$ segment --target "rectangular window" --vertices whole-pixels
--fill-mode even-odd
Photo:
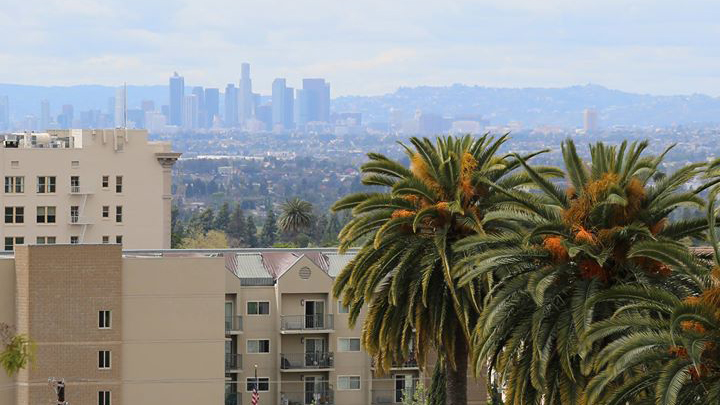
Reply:
[[[47,236],[46,239],[47,244],[56,244],[56,237],[52,236]]]
[[[78,223],[79,221],[79,206],[72,206],[71,205],[70,210],[71,223]]]
[[[110,329],[111,327],[111,311],[109,310],[102,310],[100,311],[99,312],[99,329]]]
[[[24,223],[24,207],[5,207],[5,224],[20,224]]]
[[[36,244],[40,245],[41,244],[45,244],[46,242],[46,238],[44,237],[39,236],[37,237],[36,238]]]
[[[121,235],[117,235],[115,239],[116,242],[114,243],[118,244],[122,244],[123,242],[123,236]]]
[[[102,243],[105,244],[109,244],[109,236],[105,235],[107,236],[102,236]]]
[[[79,161],[71,161],[71,167],[75,168],[78,167],[79,167]]]
[[[111,405],[111,392],[109,391],[99,391],[98,394],[98,405]]]
[[[20,193],[24,193],[24,176],[5,176],[5,193],[11,194]]]
[[[269,391],[269,378],[265,377],[257,377],[257,388],[258,392],[265,392]],[[246,380],[246,390],[251,393],[255,388],[256,384],[256,380],[252,377],[248,377]]]
[[[123,207],[121,206],[116,206],[116,223],[122,223],[123,219]]]
[[[116,193],[122,193],[123,187],[123,177],[121,176],[116,176]]]
[[[43,244],[55,244],[56,242],[56,237],[50,236],[39,236],[37,237],[36,238],[36,244],[40,245]]]
[[[338,376],[337,385],[339,390],[360,390],[360,376]]]
[[[247,315],[269,315],[270,311],[270,306],[269,301],[247,301]]]
[[[105,189],[109,188],[109,176],[105,175],[101,177],[103,178],[102,179],[101,184],[103,189]]]
[[[102,209],[102,218],[109,218],[109,206],[103,206]]]
[[[14,250],[14,246],[24,244],[24,237],[5,237],[4,242],[4,250],[8,251],[12,251]]]
[[[70,182],[71,186],[71,193],[79,193],[80,191],[80,183],[79,176],[71,176]]]
[[[56,176],[38,176],[37,193],[56,193]]]
[[[338,352],[360,352],[360,338],[338,338]]]
[[[36,214],[36,223],[56,223],[56,208],[53,206],[38,206]]]
[[[270,341],[267,339],[247,339],[247,353],[251,354],[266,353],[270,353]]]
[[[79,236],[71,236],[70,239],[70,243],[73,244],[79,244]]]
[[[110,369],[111,367],[111,351],[105,350],[103,350],[98,352],[98,368],[101,369]]]
[[[349,306],[345,305],[340,301],[338,301],[338,313],[341,314],[348,314],[349,312]]]

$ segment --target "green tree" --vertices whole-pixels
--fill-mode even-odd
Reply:
[[[324,240],[327,244],[335,246],[338,242],[338,235],[342,228],[339,217],[337,213],[334,212],[330,214],[326,229],[324,231]]]
[[[283,203],[281,207],[281,214],[278,221],[280,230],[287,234],[294,235],[309,229],[312,221],[312,213],[313,209],[312,204],[296,197]]]
[[[277,222],[274,210],[270,207],[267,213],[263,226],[261,233],[260,243],[261,247],[271,247],[275,244],[277,237]]]
[[[222,204],[222,205],[214,219],[213,229],[219,230],[224,232],[228,231],[230,220],[230,211],[229,204],[226,202]]]
[[[219,249],[228,248],[228,242],[226,234],[224,232],[216,230],[211,230],[204,234],[199,228],[194,228],[182,241],[179,248],[184,249]]]
[[[241,243],[245,241],[247,228],[246,227],[244,214],[239,204],[237,204],[234,209],[230,217],[227,230],[228,236],[232,238]]]
[[[180,219],[180,214],[179,210],[177,206],[173,205],[171,211],[171,248],[176,248],[180,245],[182,240],[185,236],[185,227]]]
[[[502,192],[510,199],[496,217],[523,225],[516,232],[500,234],[487,233],[458,243],[458,251],[471,255],[461,263],[460,286],[472,287],[480,277],[493,281],[492,292],[474,331],[474,364],[477,369],[483,369],[489,360],[490,375],[498,376],[507,404],[581,404],[589,374],[588,364],[603,345],[596,345],[583,352],[579,341],[591,322],[609,318],[619,307],[607,303],[589,307],[588,302],[601,291],[622,284],[660,285],[667,282],[671,266],[689,262],[691,256],[687,247],[678,241],[689,236],[700,237],[707,226],[705,218],[671,223],[669,216],[679,206],[703,206],[698,190],[684,191],[684,186],[701,172],[702,164],[689,165],[656,182],[652,182],[665,153],[655,157],[642,155],[649,143],[643,142],[610,147],[600,143],[590,146],[591,163],[587,165],[578,155],[574,143],[569,140],[562,144],[563,159],[570,185],[564,190],[546,179],[536,170],[522,163],[540,193],[519,190]]]
[[[248,215],[245,222],[246,226],[246,230],[245,235],[246,238],[245,243],[248,247],[254,248],[258,248],[257,228],[254,222],[254,219],[252,215]]]
[[[28,365],[33,363],[35,359],[36,347],[35,343],[25,334],[16,334],[13,327],[4,323],[0,323],[0,343],[4,347],[0,354],[0,365],[6,372],[9,377],[13,376],[21,370],[26,368]]]
[[[214,221],[215,216],[212,208],[208,207],[201,212],[196,218],[196,221],[200,228],[205,233],[213,229]]]
[[[496,192],[495,182],[509,189],[529,183],[529,177],[522,174],[508,175],[521,164],[518,159],[495,155],[508,137],[495,138],[484,136],[476,139],[467,136],[462,138],[442,137],[434,143],[428,139],[411,138],[412,147],[403,145],[411,161],[410,169],[378,153],[370,153],[368,162],[361,167],[364,185],[373,186],[368,192],[349,195],[334,204],[333,211],[351,210],[353,217],[340,233],[340,252],[360,244],[359,252],[337,277],[333,294],[350,307],[350,324],[355,325],[364,305],[368,306],[362,333],[362,345],[376,360],[376,367],[381,374],[390,368],[393,362],[402,362],[415,350],[419,364],[424,365],[428,351],[433,350],[445,361],[446,400],[448,404],[461,405],[467,403],[467,372],[470,331],[475,324],[485,291],[485,283],[478,278],[461,288],[457,285],[454,267],[461,257],[454,252],[454,246],[465,238],[484,233],[497,232],[506,225],[493,219],[494,199],[503,196]],[[539,168],[540,172],[548,174],[558,173],[556,169]],[[415,342],[411,349],[409,342]]]

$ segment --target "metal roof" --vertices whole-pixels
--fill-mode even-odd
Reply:
[[[274,279],[268,272],[263,264],[261,253],[252,253],[235,253],[235,258],[234,262],[235,266],[235,273],[241,281],[241,285],[254,286],[265,286],[274,284]]]
[[[329,264],[328,273],[331,277],[335,278],[350,262],[356,255],[356,252],[341,254],[337,253],[333,252],[334,253],[327,253],[326,255]]]

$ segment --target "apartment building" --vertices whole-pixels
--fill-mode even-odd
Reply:
[[[350,329],[347,311],[330,293],[334,278],[353,257],[353,252],[343,255],[332,250],[312,249],[168,250],[124,250],[116,244],[54,245],[20,246],[0,257],[0,322],[16,325],[18,332],[30,334],[38,346],[36,363],[13,379],[0,372],[0,403],[21,405],[49,403],[54,395],[47,382],[49,377],[66,378],[66,400],[70,405],[171,404],[177,405],[250,404],[252,390],[257,382],[261,405],[394,404],[413,391],[420,381],[429,382],[413,360],[394,366],[387,375],[379,375],[360,344],[361,323]],[[471,379],[470,399],[472,404],[485,404],[483,384]]]
[[[170,247],[171,183],[171,168],[181,154],[172,152],[168,142],[148,142],[146,130],[111,129],[107,130],[53,130],[46,133],[24,133],[0,134],[0,177],[5,184],[0,199],[4,215],[0,232],[1,250],[13,250],[16,245],[29,244],[49,244],[118,243],[127,248],[146,248],[161,249]]]

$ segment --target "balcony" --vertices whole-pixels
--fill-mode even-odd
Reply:
[[[405,369],[416,369],[419,367],[414,353],[410,353],[408,358],[403,362],[393,362],[393,363],[390,369],[392,370]],[[375,358],[372,358],[371,363],[371,367],[375,369],[375,362],[376,362]]]
[[[74,225],[87,225],[92,224],[92,222],[90,218],[85,216],[77,215],[70,215],[69,220],[69,224]]]
[[[235,334],[242,333],[243,329],[243,321],[242,316],[238,315],[234,316],[225,316],[225,328],[226,334]]]
[[[411,397],[414,393],[414,389],[410,389],[400,390],[396,389],[394,390],[372,390],[371,397],[371,405],[377,405],[392,404],[401,403],[406,396]]]
[[[226,391],[225,396],[225,400],[224,404],[227,405],[241,405],[242,403],[242,394],[238,392],[228,393]]]
[[[324,315],[299,315],[281,316],[281,333],[301,333],[305,331],[329,331],[333,330],[333,314],[326,314]]]
[[[238,370],[242,370],[242,355],[233,353],[225,353],[225,370],[228,371]]]
[[[287,354],[281,353],[281,370],[288,371],[294,370],[323,369],[332,369],[334,366],[333,352],[313,352],[311,353],[299,353]]]
[[[311,404],[322,405],[334,405],[334,400],[333,391],[328,389],[327,390],[305,391],[285,392],[281,392],[281,396],[280,405],[307,405]]]
[[[84,187],[72,185],[70,187],[70,194],[73,195],[87,195],[94,194],[93,190],[87,187]]]

